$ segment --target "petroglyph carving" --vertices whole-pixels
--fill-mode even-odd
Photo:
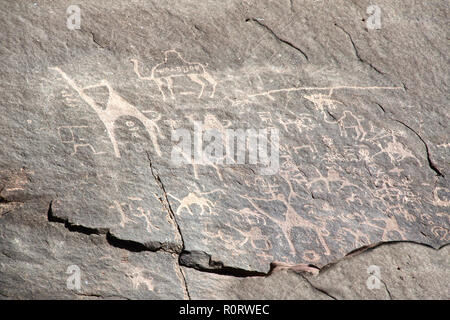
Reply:
[[[199,99],[203,96],[205,88],[210,85],[211,91],[209,97],[213,99],[217,83],[211,75],[206,70],[203,64],[199,63],[187,62],[176,50],[168,50],[164,52],[164,62],[158,64],[152,68],[151,77],[143,77],[139,71],[139,61],[135,59],[131,59],[134,67],[134,71],[140,80],[154,81],[162,95],[164,101],[168,98],[175,99],[173,82],[175,77],[188,77],[193,82],[201,86],[201,88],[197,96]],[[165,86],[167,88],[168,94],[164,90]],[[185,92],[182,94],[189,94],[189,92]]]
[[[26,169],[22,168],[18,170],[0,170],[0,194],[3,192],[9,192],[20,191],[25,190],[26,185],[30,182],[30,177],[36,172]]]
[[[192,205],[196,205],[199,206],[200,210],[200,215],[207,214],[214,214],[213,209],[214,205],[213,202],[208,199],[204,197],[199,196],[195,193],[191,192],[181,200],[172,195],[170,196],[180,202],[179,206],[176,211],[177,216],[178,214],[179,216],[184,209],[193,216],[194,214],[191,208]]]
[[[349,136],[349,131],[353,130],[355,135],[354,139],[357,140],[364,140],[364,138],[366,134],[366,132],[362,125],[362,120],[363,122],[364,118],[356,116],[350,111],[346,110],[341,118],[338,119],[338,122],[341,135],[345,137]]]
[[[434,192],[433,190],[434,201],[433,201],[435,205],[447,207],[450,206],[450,190],[444,187],[435,187]]]
[[[441,226],[435,226],[432,228],[432,232],[438,239],[443,240],[447,240],[448,238],[448,233],[449,235],[448,229],[445,228]]]
[[[78,101],[76,97],[73,93],[66,90],[62,90],[61,93],[62,98],[63,98],[66,103],[66,105],[73,108],[74,107],[76,107]]]
[[[297,115],[292,112],[293,111],[288,110],[287,111],[291,113],[295,116],[295,120],[287,119],[280,118],[279,121],[280,123],[283,127],[286,132],[289,132],[289,127],[287,126],[293,125],[296,127],[299,133],[303,133],[303,131],[311,131],[317,127],[317,124],[313,122],[315,121],[311,115],[302,113]]]
[[[244,236],[244,240],[241,242],[240,246],[244,246],[246,243],[250,243],[253,249],[260,250],[264,250],[266,251],[272,249],[272,245],[268,237],[262,234],[260,227],[252,226],[249,231],[245,231],[237,229],[236,229],[240,234]]]
[[[323,120],[327,123],[334,123],[334,121],[329,121],[327,115],[327,114],[330,115],[329,110],[332,109],[336,109],[338,104],[342,104],[342,103],[336,100],[331,99],[331,92],[329,95],[319,94],[321,93],[317,94],[309,95],[304,95],[304,98],[312,102],[317,110],[319,110],[323,115]]]
[[[133,197],[129,197],[130,201],[134,203],[120,202],[116,200],[114,202],[115,207],[118,211],[120,215],[120,221],[119,225],[122,227],[125,227],[127,223],[135,223],[135,221],[129,218],[123,209],[124,208],[128,208],[127,212],[130,212],[133,218],[141,218],[145,221],[146,231],[151,232],[154,227],[150,219],[150,214],[151,214],[150,210],[147,210],[138,204],[134,204],[138,201],[142,201],[142,199]]]
[[[370,86],[366,87],[358,86],[336,86],[332,87],[294,87],[278,89],[270,90],[262,92],[251,94],[247,96],[250,97],[265,96],[274,101],[273,94],[286,92],[286,93],[298,91],[328,91],[330,97],[334,90],[350,89],[359,90],[403,90],[403,87],[398,87],[376,86]]]
[[[84,138],[82,138],[83,132],[89,126],[61,126],[57,128],[62,143],[70,145],[73,147],[73,152],[69,155],[75,155],[78,151],[79,148],[85,148],[90,149],[95,155],[104,154],[107,152],[97,152],[93,146]]]
[[[105,126],[114,150],[115,156],[119,158],[121,157],[119,147],[114,131],[115,122],[122,117],[132,117],[140,121],[144,126],[152,141],[154,147],[158,155],[161,156],[161,152],[157,138],[161,136],[159,128],[156,122],[148,118],[140,111],[121,97],[117,93],[106,80],[102,80],[97,84],[83,88],[79,87],[69,76],[58,67],[51,68],[58,72],[63,78],[96,113]],[[105,109],[84,91],[101,87],[107,89],[108,95],[107,103]]]
[[[133,223],[133,220],[129,218],[128,217],[123,210],[122,205],[119,201],[115,200],[114,203],[115,207],[119,213],[120,215],[120,222],[119,224],[122,228],[126,226],[127,223]]]
[[[152,277],[148,277],[144,276],[149,273],[145,269],[139,268],[135,268],[135,270],[131,273],[127,274],[127,275],[131,280],[134,289],[137,289],[142,285],[148,289],[146,290],[153,291],[154,291],[153,279]]]
[[[241,244],[243,240],[241,235],[240,238],[234,231],[237,229],[229,222],[223,222],[218,224],[215,222],[205,222],[203,230],[204,230],[202,242],[207,245],[211,241],[215,240],[219,240],[220,246],[225,249],[230,250],[231,256],[239,256],[247,252],[243,249]]]
[[[251,210],[254,210],[265,217],[267,221],[271,221],[280,227],[288,243],[291,255],[295,257],[296,250],[293,242],[293,238],[291,232],[294,227],[302,227],[314,231],[318,238],[320,244],[322,245],[325,255],[329,255],[330,251],[329,247],[324,237],[327,233],[327,230],[322,226],[309,220],[297,213],[295,209],[292,205],[292,203],[297,195],[294,191],[290,181],[286,180],[285,182],[289,185],[289,193],[287,196],[282,193],[276,193],[272,187],[270,193],[265,197],[256,197],[245,195],[239,196],[241,197],[249,202],[252,208]],[[275,218],[269,213],[265,211],[259,203],[260,202],[267,202],[270,201],[278,201],[282,203],[286,209],[283,214],[284,219],[280,220]]]
[[[411,151],[407,149],[404,145],[400,143],[395,135],[392,136],[392,141],[388,141],[386,147],[383,147],[379,142],[378,145],[380,147],[381,151],[373,155],[373,157],[377,156],[378,154],[385,153],[388,155],[392,163],[397,163],[405,159],[406,158],[410,158],[415,159],[419,166],[422,166],[421,162],[413,155]]]

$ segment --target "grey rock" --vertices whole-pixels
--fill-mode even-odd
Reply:
[[[274,273],[270,276],[266,277],[250,277],[242,278],[217,274],[201,272],[194,269],[183,267],[191,299],[198,300],[210,299],[219,300],[313,300],[328,300],[333,299],[325,293],[313,288],[305,278],[293,272],[286,270]]]
[[[109,242],[105,235],[85,234],[80,230],[68,231],[62,223],[47,221],[48,203],[41,201],[29,201],[2,215],[0,238],[1,242],[0,257],[0,297],[4,299],[180,299],[187,298],[183,277],[179,268],[177,255],[165,252],[132,251],[116,247]],[[75,274],[79,274],[79,286],[76,285]]]
[[[359,251],[323,268],[317,273],[301,271],[292,267],[274,271],[267,276],[241,278],[207,273],[183,267],[191,299],[256,299],[260,300],[283,299],[336,299],[340,300],[357,299],[419,299],[423,300],[432,299],[448,300],[450,296],[450,285],[447,279],[450,277],[449,245],[438,250],[422,245],[411,243],[387,243],[365,251]]]
[[[363,246],[390,241],[412,241],[438,248],[449,242],[450,218],[448,76],[448,39],[445,29],[449,5],[439,0],[422,2],[380,0],[381,26],[373,31],[367,27],[369,1],[284,1],[280,2],[216,1],[162,3],[158,1],[135,2],[81,1],[81,29],[69,30],[67,24],[69,1],[0,1],[0,43],[0,204],[0,233],[7,212],[19,210],[30,201],[51,204],[50,220],[95,237],[108,239],[125,250],[133,249],[150,256],[172,254],[188,266],[224,274],[236,271],[248,275],[268,274],[272,262],[322,267]],[[228,129],[278,129],[279,149],[274,134],[270,136],[275,174],[264,175],[265,163],[255,163],[207,165],[190,161],[180,166],[173,162],[174,130],[183,129],[191,134],[192,144],[197,123],[223,134]],[[50,288],[43,296],[52,296]]]
[[[448,300],[450,296],[450,284],[448,280],[450,276],[450,249],[448,245],[438,250],[425,246],[412,243],[395,243],[381,245],[373,249],[348,257],[321,270],[318,276],[307,276],[314,286],[332,295],[337,299],[391,299],[395,300],[416,299],[425,300],[437,299]]]

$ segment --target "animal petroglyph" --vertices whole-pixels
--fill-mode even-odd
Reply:
[[[326,229],[316,224],[297,213],[295,209],[292,205],[293,198],[295,194],[289,181],[285,181],[289,184],[290,190],[288,197],[282,193],[277,193],[271,192],[271,195],[266,194],[266,197],[251,197],[247,195],[241,196],[244,199],[248,201],[252,208],[249,210],[254,210],[265,217],[268,220],[272,221],[276,224],[279,225],[288,243],[291,255],[295,257],[296,251],[292,235],[292,229],[295,227],[302,227],[314,231],[318,238],[320,244],[322,245],[325,255],[330,255],[330,250],[324,236],[328,233]],[[286,209],[284,212],[284,219],[277,219],[263,209],[257,202],[264,202],[266,201],[280,201]]]
[[[381,150],[381,151],[373,155],[373,157],[377,156],[379,154],[386,153],[389,157],[391,161],[391,162],[396,163],[401,161],[407,158],[410,158],[415,159],[419,166],[422,166],[421,162],[413,155],[411,151],[407,149],[404,145],[400,143],[395,135],[392,136],[392,141],[387,142],[387,147],[383,147],[380,143],[379,146]]]
[[[353,131],[355,136],[354,139],[357,140],[364,140],[366,133],[365,129],[363,127],[362,122],[364,118],[356,116],[350,111],[346,110],[341,118],[338,119],[339,128],[342,136],[346,137],[349,136],[349,131]]]
[[[190,193],[182,199],[180,200],[172,195],[170,196],[180,202],[180,204],[176,211],[177,216],[178,214],[179,216],[184,209],[193,216],[194,214],[191,208],[192,205],[196,205],[200,207],[200,215],[207,214],[213,214],[213,209],[214,205],[213,202],[208,199],[204,197],[198,196],[198,195],[194,193]]]
[[[82,88],[77,85],[69,76],[58,67],[55,67],[50,69],[52,69],[58,72],[63,78],[96,113],[105,126],[114,150],[115,156],[119,158],[121,157],[119,147],[114,131],[115,122],[122,117],[132,117],[140,121],[144,126],[152,141],[154,147],[158,155],[161,156],[161,153],[158,141],[158,137],[160,136],[160,131],[156,122],[148,118],[140,111],[121,97],[116,92],[106,80],[101,80],[100,83],[90,86]],[[100,105],[90,96],[85,91],[94,88],[106,88],[108,93],[108,97],[106,105],[104,108]]]
[[[211,86],[211,92],[209,97],[213,99],[217,83],[211,75],[207,72],[205,67],[200,63],[187,62],[176,50],[168,50],[164,52],[164,62],[158,64],[152,68],[151,75],[150,77],[143,77],[139,71],[139,61],[135,59],[131,59],[134,67],[134,71],[140,80],[154,81],[162,95],[164,102],[169,97],[175,99],[173,82],[175,77],[187,77],[193,82],[201,86],[201,88],[197,96],[198,98],[202,97],[207,86]],[[168,94],[164,90],[165,86],[167,88]],[[183,92],[183,94],[189,94],[189,92]]]

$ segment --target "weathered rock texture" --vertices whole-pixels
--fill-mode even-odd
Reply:
[[[446,246],[438,250],[425,246],[412,243],[390,243],[380,245],[373,249],[351,255],[335,263],[328,265],[318,272],[308,272],[300,271],[294,267],[282,270],[276,270],[268,276],[242,278],[213,274],[208,274],[189,268],[183,268],[185,272],[190,295],[192,299],[348,299],[450,299],[450,289],[448,281],[442,281],[450,277],[450,247]]]
[[[233,279],[268,274],[272,262],[320,268],[361,247],[388,241],[410,241],[438,248],[449,242],[450,171],[449,160],[448,34],[445,27],[450,11],[445,1],[377,1],[382,13],[380,29],[367,29],[369,1],[132,1],[81,1],[81,30],[68,30],[67,23],[69,1],[22,1],[0,1],[0,146],[0,296],[18,298],[62,298],[85,297],[114,298],[190,298],[205,298],[204,292],[237,285],[226,297],[249,297],[254,285],[261,298],[275,293],[264,291],[265,286],[280,282],[280,292],[294,276],[302,293],[290,292],[286,298],[387,298],[386,294],[396,298],[448,297],[448,260],[441,256],[449,249],[437,251],[420,246],[402,245],[398,252],[418,256],[403,277],[420,277],[427,290],[420,291],[421,282],[397,280],[398,270],[369,254],[342,261],[313,278],[275,272],[268,278]],[[185,164],[173,163],[174,129],[186,129],[194,141],[199,125],[223,134],[229,129],[277,129],[280,143],[270,134],[271,156],[278,149],[279,167],[268,173],[266,164],[198,164],[187,155]],[[363,259],[373,259],[382,267],[385,290],[367,291],[360,281],[367,276]],[[66,268],[76,264],[88,280],[77,293],[66,288]],[[387,246],[373,251],[386,250],[386,259],[407,263]],[[429,275],[419,275],[430,259],[434,269]],[[440,285],[428,287],[429,279]]]

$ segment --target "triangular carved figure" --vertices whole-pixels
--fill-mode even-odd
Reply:
[[[114,127],[115,121],[122,117],[133,117],[140,121],[143,124],[151,139],[154,147],[158,155],[161,156],[161,153],[158,141],[158,137],[160,133],[158,125],[152,120],[148,118],[139,110],[134,106],[129,103],[120,96],[115,91],[107,81],[103,79],[97,84],[83,88],[81,88],[64,72],[58,67],[51,68],[57,71],[80,96],[97,114],[100,119],[106,127],[107,133],[113,146],[114,152],[116,157],[120,158],[120,152],[118,143],[114,133]],[[106,104],[106,108],[104,103],[97,103],[95,98],[94,98],[86,93],[95,88],[106,89],[108,93]]]

